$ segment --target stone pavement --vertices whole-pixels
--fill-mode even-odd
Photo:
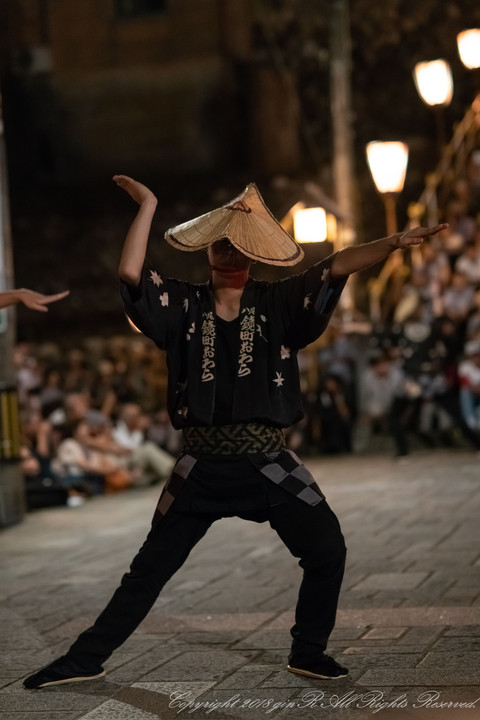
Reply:
[[[330,651],[352,674],[341,681],[314,681],[285,671],[294,607],[301,571],[270,527],[233,518],[217,522],[164,590],[151,613],[137,631],[106,663],[107,679],[35,691],[24,691],[20,680],[63,652],[103,607],[147,531],[159,488],[98,498],[77,509],[49,509],[30,514],[21,525],[4,530],[0,537],[2,547],[0,717],[7,720],[168,720],[175,717],[299,720],[318,718],[357,720],[368,717],[443,720],[480,718],[480,459],[473,452],[461,451],[418,452],[403,463],[382,456],[316,459],[307,462],[340,518],[349,550],[347,570]]]

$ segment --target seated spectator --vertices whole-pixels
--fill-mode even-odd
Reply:
[[[338,453],[349,452],[351,448],[352,424],[352,409],[347,402],[342,379],[330,372],[325,378],[319,389],[317,410],[320,423],[320,445],[323,453]]]
[[[470,284],[478,288],[480,285],[480,238],[467,243],[462,253],[457,259],[455,263],[455,271],[462,273]]]
[[[466,343],[464,353],[464,359],[459,365],[458,371],[460,386],[460,404],[462,415],[468,427],[474,430],[480,430],[480,342],[474,340]]]
[[[359,384],[360,393],[359,404],[359,417],[357,422],[355,447],[355,451],[364,451],[368,448],[372,432],[388,433],[392,431],[391,420],[395,399],[403,397],[405,386],[405,376],[400,367],[385,354],[381,354],[372,358],[369,366],[362,372]],[[397,455],[406,455],[404,445],[401,441],[399,446],[397,442]],[[396,439],[399,432],[400,441],[402,439],[401,432],[402,426],[397,423],[394,433]]]
[[[75,487],[88,487],[94,495],[106,491],[114,491],[128,488],[132,483],[132,479],[126,471],[118,472],[118,466],[102,452],[92,447],[92,437],[91,428],[86,420],[80,420],[71,427],[65,426],[65,438],[59,445],[55,459],[54,468],[65,484]]]
[[[452,275],[451,283],[446,289],[443,298],[443,314],[448,317],[456,323],[458,328],[463,329],[465,323],[469,314],[474,307],[475,301],[475,290],[469,283],[465,274],[455,269]]]
[[[175,463],[174,458],[151,441],[146,440],[145,434],[149,425],[148,417],[143,414],[140,406],[135,403],[127,403],[122,408],[119,419],[113,431],[113,438],[117,444],[128,451],[128,467],[141,470],[145,475],[152,474],[155,481],[165,480],[169,475]]]
[[[480,289],[475,291],[475,300],[474,302],[475,306],[473,312],[469,315],[466,326],[466,339],[469,340],[475,339],[480,341]]]

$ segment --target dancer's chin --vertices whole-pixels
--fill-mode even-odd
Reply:
[[[243,268],[234,267],[230,266],[219,266],[210,264],[211,270],[221,274],[228,275],[233,275],[244,274],[248,269],[247,267]]]

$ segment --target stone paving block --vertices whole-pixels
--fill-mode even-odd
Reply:
[[[450,636],[440,638],[431,648],[436,652],[452,652],[475,651],[480,651],[480,636],[472,636],[454,637]]]
[[[398,639],[394,645],[398,646],[423,645],[428,648],[433,643],[441,636],[444,631],[444,628],[418,627],[408,628],[407,632]]]
[[[82,720],[158,720],[159,716],[134,707],[128,703],[124,703],[113,699],[107,701],[93,710],[82,716]]]
[[[420,685],[435,688],[443,686],[471,685],[480,687],[480,676],[477,668],[472,668],[468,671],[464,671],[458,672],[452,667],[443,669],[426,669],[418,668],[411,670],[402,670],[402,673],[395,672],[395,670],[385,670],[379,669],[373,670],[369,670],[359,678],[358,685],[373,686],[394,685],[399,686],[416,686]]]
[[[364,626],[359,627],[335,627],[330,637],[330,642],[334,641],[332,642],[343,640],[355,640],[361,638],[367,630],[368,628]]]
[[[136,655],[131,659],[129,654],[122,655],[120,649],[119,654],[114,654],[111,659],[106,662],[105,667],[109,680],[121,682],[125,680],[132,682],[142,677],[153,669],[159,667],[175,658],[180,652],[176,647],[172,646],[169,647],[163,646],[161,647],[156,647],[140,656]]]
[[[395,655],[416,653],[421,658],[425,653],[425,645],[383,645],[381,646],[365,645],[360,642],[356,645],[352,644],[343,650],[343,653],[347,655],[354,655],[359,654],[372,657],[372,661],[376,662],[375,658],[379,655],[386,655],[390,654]]]
[[[417,667],[422,658],[422,653],[396,653],[390,652],[386,653],[378,652],[374,654],[369,653],[367,649],[362,649],[362,652],[354,653],[343,652],[341,656],[337,655],[336,659],[343,665],[349,668],[352,673],[355,670],[364,670],[369,669],[374,670],[378,668],[383,670],[388,669],[412,669]]]
[[[474,625],[468,625],[463,627],[453,627],[448,629],[444,632],[445,637],[463,637],[461,636],[470,637],[480,637],[480,626]]]
[[[428,653],[418,666],[420,667],[453,668],[460,669],[470,669],[473,667],[480,668],[480,646],[477,651],[467,652],[441,652],[433,651]],[[480,684],[480,669],[478,673],[479,682]]]
[[[39,711],[46,712],[87,712],[100,704],[98,698],[91,692],[96,681],[82,683],[82,693],[61,687],[54,687],[45,689],[40,692],[25,690],[19,682],[4,689],[0,692],[0,716],[18,711],[35,713]]]
[[[249,657],[239,652],[219,650],[204,650],[206,651],[194,652],[187,651],[177,655],[172,659],[163,664],[157,671],[153,669],[141,679],[145,682],[153,681],[184,680],[186,676],[196,680],[209,680],[220,681],[240,667],[248,663]]]
[[[147,616],[136,633],[148,633],[194,631],[201,631],[212,630],[216,632],[233,630],[252,631],[276,617],[273,613],[265,612],[239,613],[218,613],[212,614],[204,613],[166,614],[153,612]]]
[[[277,665],[250,664],[243,667],[238,670],[221,682],[215,685],[216,689],[235,689],[239,688],[248,689],[254,688],[259,686],[277,670]]]
[[[427,572],[402,572],[398,573],[386,572],[384,573],[375,573],[368,576],[351,589],[354,591],[359,590],[408,590],[416,587],[429,576]]]
[[[72,712],[68,712],[62,711],[58,712],[54,711],[40,712],[21,712],[11,711],[5,718],[5,720],[76,720],[80,717],[78,711]]]
[[[289,650],[291,643],[291,637],[289,633],[281,630],[280,631],[267,629],[265,630],[261,630],[246,637],[234,645],[235,649],[251,648],[272,649],[270,648]]]
[[[405,627],[382,627],[378,628],[376,627],[369,630],[363,635],[362,640],[370,640],[387,639],[387,640],[400,638],[408,629]]]
[[[236,632],[231,631],[229,632],[225,631],[223,632],[207,631],[203,632],[199,631],[197,632],[185,632],[179,633],[171,637],[168,644],[179,645],[203,644],[206,645],[219,645],[228,646],[237,642],[243,638],[244,632],[240,631]]]

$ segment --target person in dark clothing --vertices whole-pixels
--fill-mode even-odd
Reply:
[[[313,678],[341,678],[349,672],[324,652],[334,623],[347,552],[339,523],[309,471],[284,444],[284,429],[302,418],[297,351],[324,332],[349,274],[381,261],[397,249],[406,248],[439,231],[443,226],[410,230],[362,246],[346,248],[299,274],[278,282],[255,281],[248,276],[252,258],[275,265],[292,265],[302,258],[301,248],[281,227],[267,209],[255,185],[249,185],[242,194],[223,207],[166,232],[168,242],[186,251],[206,248],[212,275],[208,283],[194,284],[166,277],[145,264],[146,247],[157,199],[147,187],[123,175],[113,178],[141,207],[127,235],[119,265],[122,298],[131,321],[168,354],[168,409],[173,426],[183,431],[184,448],[159,499],[148,536],[112,598],[93,626],[82,632],[66,654],[24,681],[29,689],[104,676],[103,662],[130,636],[152,607],[159,593],[216,519],[233,515],[256,522],[269,522],[303,569],[287,669]]]

